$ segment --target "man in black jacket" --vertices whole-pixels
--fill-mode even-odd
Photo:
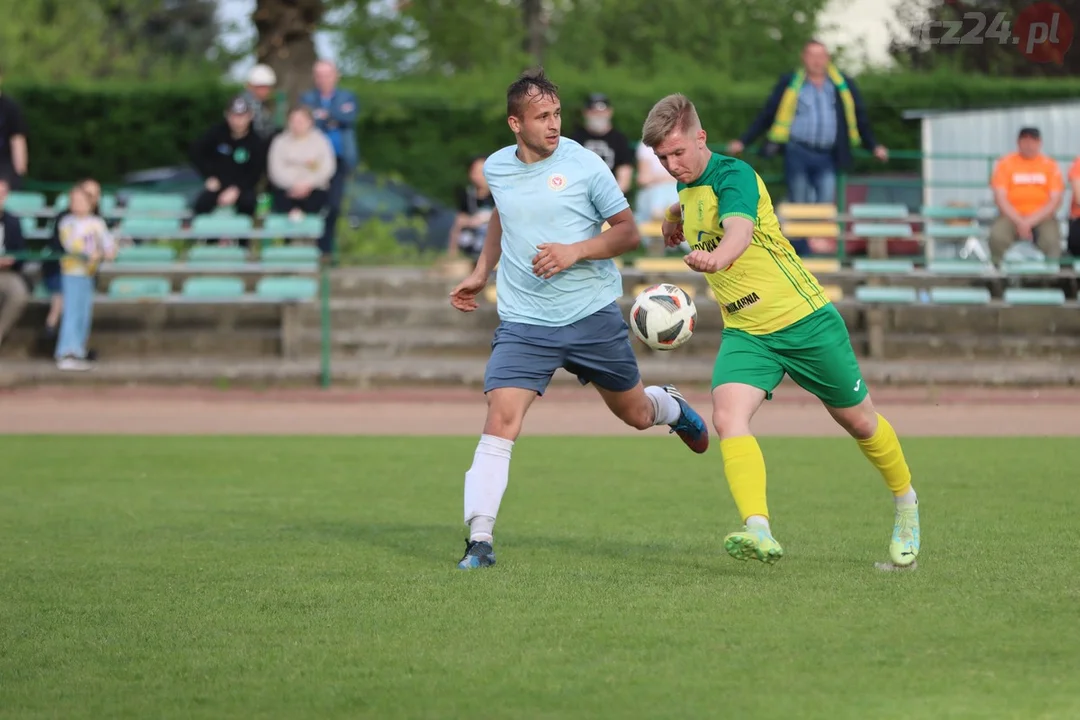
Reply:
[[[728,143],[728,153],[736,155],[764,133],[767,140],[761,152],[767,157],[779,151],[784,153],[787,200],[796,203],[836,203],[836,171],[851,167],[853,146],[869,148],[882,163],[888,159],[888,150],[874,139],[863,100],[851,78],[841,73],[831,64],[828,51],[822,43],[812,39],[803,49],[801,69],[781,76],[761,111],[741,138]]]
[[[232,100],[225,114],[225,121],[215,125],[192,146],[191,162],[205,180],[203,192],[197,198],[194,207],[195,214],[207,214],[219,207],[235,207],[238,213],[254,216],[257,203],[257,189],[265,171],[267,150],[266,143],[252,130],[253,110],[247,100],[240,95]]]
[[[22,232],[20,218],[3,209],[8,193],[8,181],[0,178],[0,345],[4,337],[21,316],[29,300],[29,289],[21,274],[23,261],[10,256],[27,251],[26,244]]]

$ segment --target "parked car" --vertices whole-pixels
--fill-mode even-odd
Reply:
[[[414,227],[402,227],[394,232],[399,242],[425,249],[443,250],[447,247],[449,233],[456,214],[454,210],[432,199],[405,183],[367,171],[356,171],[348,181],[344,195],[342,218],[355,229],[374,218],[388,223],[400,218],[425,220],[427,232],[418,232]],[[143,192],[166,192],[183,194],[191,205],[203,187],[203,180],[191,166],[174,166],[137,171],[124,176],[121,187],[116,192],[117,202],[123,206],[132,194]]]

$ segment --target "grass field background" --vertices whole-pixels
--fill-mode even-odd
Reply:
[[[717,451],[694,457],[672,438],[586,439],[524,438],[515,447],[510,484],[496,531],[497,567],[467,574],[454,568],[464,548],[460,490],[476,438],[181,438],[0,437],[0,718],[830,718],[1080,718],[1080,446],[1075,439],[906,439],[922,506],[924,551],[915,573],[879,573],[872,564],[885,558],[892,517],[888,492],[850,440],[764,439],[775,531],[788,552],[778,567],[737,563],[722,553],[722,535],[738,526]]]

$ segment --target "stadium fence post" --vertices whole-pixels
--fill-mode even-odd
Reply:
[[[843,264],[846,258],[846,249],[845,228],[846,224],[843,218],[846,211],[846,193],[847,177],[845,172],[841,171],[837,173],[836,182],[836,192],[838,217],[837,256],[838,261]]]

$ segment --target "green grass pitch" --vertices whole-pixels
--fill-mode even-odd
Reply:
[[[1080,444],[1074,439],[906,439],[922,505],[924,550],[916,573],[880,573],[872,563],[885,559],[892,507],[884,485],[849,440],[765,439],[774,527],[788,554],[777,567],[735,562],[722,553],[722,537],[738,522],[715,447],[705,458],[689,454],[674,438],[523,438],[515,448],[510,484],[496,531],[497,567],[468,574],[454,569],[464,547],[461,490],[476,438],[0,438],[0,718],[493,718],[704,718],[804,719],[1080,718]]]

